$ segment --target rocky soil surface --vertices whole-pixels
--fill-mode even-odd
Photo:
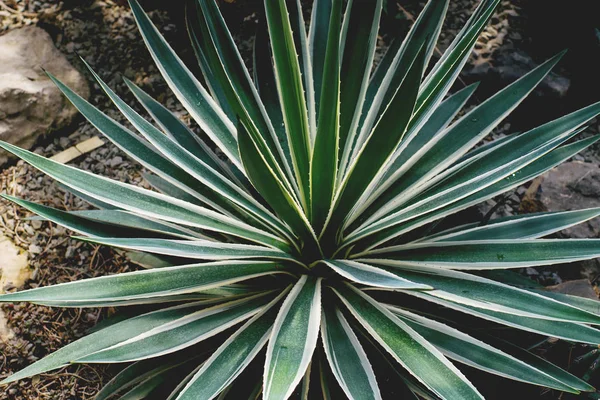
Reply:
[[[143,44],[127,6],[116,0],[57,1],[53,0],[0,0],[0,40],[20,28],[36,26],[46,31],[54,44],[72,65],[83,74],[89,85],[89,101],[118,121],[125,122],[85,71],[77,55],[83,57],[109,85],[130,104],[136,104],[122,81],[123,76],[131,79],[185,119],[190,120],[161,79]],[[0,199],[0,254],[9,254],[20,262],[26,257],[28,267],[13,276],[2,270],[0,292],[10,290],[26,281],[24,288],[34,287],[131,270],[138,267],[110,249],[74,241],[65,230],[50,223],[27,219],[29,213]],[[0,306],[0,379],[85,334],[96,322],[112,314],[115,310],[72,310],[21,304]],[[479,42],[471,60],[457,87],[479,79],[483,81],[475,102],[479,101],[541,62],[552,54],[535,54],[534,36],[527,33],[526,24],[535,2],[504,1]],[[600,205],[600,178],[597,171],[600,164],[597,148],[591,148],[535,183],[489,201],[476,211],[465,214],[464,218],[493,217],[540,210],[573,209]],[[94,366],[72,366],[13,384],[0,393],[0,400],[67,399],[89,399],[119,369]],[[578,63],[570,61],[547,80],[516,116],[501,124],[492,137],[523,131],[534,124],[568,111],[575,78],[572,66]],[[0,193],[18,196],[47,205],[69,210],[86,209],[89,205],[64,191],[50,179],[23,163],[14,161],[0,171]],[[71,165],[125,182],[147,187],[140,167],[126,158],[117,148],[108,144],[72,161]],[[188,65],[195,66],[182,21],[181,9],[165,11],[163,2],[148,0],[142,2],[149,9],[152,18]],[[99,134],[90,124],[80,119],[64,124],[58,132],[40,137],[34,149],[36,153],[49,157]],[[249,55],[260,9],[258,2],[238,2],[224,1],[223,7],[245,55]],[[403,8],[392,0],[388,0],[380,43],[381,51],[389,44],[389,38],[404,33],[424,2],[402,1]],[[600,271],[594,261],[574,268],[568,276],[553,268],[523,271],[546,285],[559,285],[565,279],[576,280],[582,278],[595,282]],[[442,51],[465,21],[475,0],[453,0],[440,45]],[[575,237],[599,237],[600,223],[592,222],[561,234]],[[599,126],[595,121],[585,135],[596,134]],[[53,74],[61,72],[48,67]]]

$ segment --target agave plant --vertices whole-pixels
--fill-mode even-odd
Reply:
[[[500,0],[483,0],[443,55],[431,62],[449,0],[430,0],[404,40],[394,41],[372,74],[382,0],[315,0],[307,33],[299,0],[264,1],[266,23],[257,35],[251,76],[214,0],[190,0],[187,10],[188,30],[203,76],[202,84],[180,60],[135,0],[130,1],[131,8],[147,47],[167,83],[212,143],[204,141],[157,101],[128,80],[126,84],[157,124],[149,122],[121,99],[92,71],[97,81],[138,133],[112,120],[52,76],[59,88],[93,125],[132,158],[153,173],[146,177],[155,190],[145,190],[52,161],[4,142],[0,145],[56,180],[98,209],[69,213],[8,196],[3,196],[43,217],[83,235],[79,240],[154,254],[156,263],[142,270],[1,295],[0,302],[27,302],[60,307],[133,307],[127,319],[111,320],[94,332],[5,379],[4,384],[75,363],[132,363],[113,379],[96,397],[141,398],[166,386],[168,399],[285,399],[293,395],[329,398],[379,399],[389,393],[444,399],[482,399],[482,395],[451,360],[511,379],[573,393],[595,390],[589,384],[519,347],[480,329],[472,331],[473,321],[485,320],[492,326],[502,325],[541,335],[590,344],[600,344],[598,303],[592,300],[532,289],[511,269],[570,262],[600,256],[599,240],[539,239],[600,214],[600,209],[530,214],[472,224],[440,223],[445,217],[525,183],[594,143],[598,138],[571,141],[600,110],[599,102],[523,133],[510,136],[476,147],[545,77],[562,56],[557,55],[463,115],[456,117],[476,88],[474,84],[447,96],[477,39]]]

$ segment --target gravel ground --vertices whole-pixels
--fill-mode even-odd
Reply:
[[[130,104],[135,104],[121,79],[123,75],[131,79],[185,119],[190,120],[161,79],[142,42],[128,8],[115,1],[82,1],[0,0],[0,32],[36,23],[51,33],[56,45],[78,69],[84,70],[75,53],[82,56],[116,92]],[[12,239],[18,246],[29,251],[32,277],[25,288],[47,285],[130,270],[138,268],[108,248],[78,242],[69,238],[69,232],[50,223],[25,220],[29,213],[0,199],[0,233]],[[1,306],[16,336],[7,343],[0,343],[0,378],[4,377],[85,334],[95,323],[116,310],[73,310],[23,304]],[[10,385],[0,396],[0,400],[67,399],[89,399],[119,369],[94,366],[71,366],[64,369]],[[87,209],[87,204],[62,190],[50,179],[22,162],[18,162],[0,172],[0,193],[8,193],[47,205],[70,210]],[[110,144],[106,145],[74,161],[71,165],[122,181],[142,186],[147,186],[141,175],[142,169]],[[471,66],[488,57],[507,40],[511,21],[519,15],[509,1],[505,2],[478,44]],[[89,124],[82,121],[44,140],[35,150],[39,155],[50,156],[99,133]],[[150,15],[183,58],[188,61],[194,59],[183,27],[176,25],[167,13],[153,10]],[[475,4],[474,0],[453,1],[440,45],[440,51],[447,46],[453,35],[463,24]],[[243,20],[239,33],[246,39],[240,42],[245,54],[249,53],[252,41],[248,36],[255,23],[255,4],[237,2],[242,15],[251,15]],[[123,122],[122,117],[90,79],[91,95],[90,101],[116,120]],[[398,9],[400,31],[404,29],[423,4]],[[493,134],[498,137],[510,131],[510,124],[505,124]],[[515,199],[510,196],[507,204],[518,207],[520,191]],[[385,35],[379,43],[383,50],[388,43]],[[498,213],[512,213],[512,209],[499,208]]]

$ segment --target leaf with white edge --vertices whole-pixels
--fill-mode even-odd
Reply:
[[[425,52],[423,64],[426,68],[435,47],[448,6],[448,0],[436,0],[428,2],[404,39],[397,38],[388,50],[375,71],[370,81],[366,92],[359,124],[349,133],[356,138],[350,137],[346,144],[343,163],[354,158],[376,122],[382,116],[408,71],[412,59],[423,47]],[[409,139],[412,135],[410,127],[405,141]],[[409,127],[415,124],[411,122]]]
[[[422,266],[465,270],[517,268],[565,263],[600,257],[600,240],[592,239],[548,239],[544,240],[522,239],[512,240],[501,240],[467,241],[428,243],[423,243],[393,246],[370,251],[356,256],[357,258],[380,259],[391,259],[396,266]]]
[[[306,100],[304,93],[305,89],[300,71],[300,66],[292,32],[292,29],[285,0],[265,1],[265,14],[268,24],[276,74],[276,78],[288,139],[295,177],[300,191],[300,201],[304,210],[309,212],[309,194],[310,130]]]
[[[263,259],[282,260],[298,263],[291,255],[282,251],[274,249],[252,245],[229,243],[224,243],[202,240],[183,240],[131,238],[91,238],[75,237],[79,240],[121,248],[192,259],[212,260],[216,261],[221,260]]]
[[[331,232],[327,230],[329,223],[329,230],[337,230],[357,201],[380,169],[387,161],[402,138],[412,113],[412,107],[416,98],[423,68],[423,61],[425,54],[425,49],[421,49],[420,53],[411,60],[412,64],[393,99],[368,138],[349,167],[347,172],[337,191],[332,209],[329,216],[324,230],[320,236],[327,235],[335,236],[337,232]]]
[[[146,313],[114,324],[88,335],[69,344],[3,380],[0,384],[5,384],[63,367],[85,356],[100,350],[105,349],[160,326],[164,325],[198,311],[204,308],[203,304],[188,303],[147,313]]]
[[[589,208],[580,210],[538,213],[513,216],[506,218],[493,220],[484,225],[477,224],[454,228],[452,232],[441,232],[419,240],[423,242],[471,241],[478,240],[519,239],[533,239],[543,237],[600,216],[600,208]]]
[[[138,114],[112,91],[88,65],[88,68],[100,86],[123,114],[142,135],[168,159],[204,185],[209,190],[217,193],[224,198],[216,204],[222,206],[223,201],[232,202],[260,221],[275,233],[284,236],[290,234],[286,232],[286,227],[263,206],[249,194],[209,165],[204,162],[174,140],[168,137]]]
[[[308,37],[309,57],[312,63],[313,83],[315,98],[315,109],[318,117],[319,103],[323,85],[323,70],[325,62],[325,57],[327,45],[327,41],[321,39],[328,36],[329,28],[330,16],[332,5],[332,0],[315,0],[312,8],[310,26]]]
[[[198,359],[202,355],[196,355],[189,357],[182,357],[178,353],[177,355],[154,359],[139,361],[128,366],[122,370],[107,383],[102,388],[97,394],[94,400],[106,400],[115,395],[131,387],[158,375],[171,370],[193,360]]]
[[[518,150],[514,150],[515,154],[515,159],[497,160],[491,160],[489,164],[484,163],[482,165],[476,161],[471,163],[450,176],[447,180],[416,197],[397,211],[390,214],[383,218],[377,219],[373,216],[363,223],[363,225],[348,235],[347,240],[355,241],[359,238],[401,223],[440,208],[481,191],[507,177],[512,176],[528,164],[532,163],[576,135],[578,131],[562,133],[555,138],[528,153],[520,154]]]
[[[323,316],[321,322],[321,335],[327,359],[335,377],[349,399],[382,399],[375,375],[365,352],[344,316],[337,307],[325,306],[323,310]]]
[[[466,197],[458,201],[402,224],[390,227],[372,235],[356,245],[357,247],[370,249],[380,245],[393,238],[411,231],[426,224],[440,219],[500,194],[518,186],[540,175],[566,160],[598,141],[600,137],[595,136],[570,144],[560,147],[543,156],[520,170],[498,182]]]
[[[127,235],[127,232],[133,230],[138,232],[135,237],[140,236],[142,237],[154,235],[156,237],[163,235],[176,236],[187,239],[193,238],[200,239],[208,239],[208,237],[195,230],[182,227],[178,225],[148,218],[141,217],[131,212],[119,210],[79,210],[69,212],[69,215],[81,218],[90,221],[94,221],[118,227],[122,230],[117,237],[132,237]]]
[[[561,377],[552,375],[539,370],[525,362],[520,360],[460,331],[438,322],[396,307],[389,307],[390,311],[405,322],[413,329],[438,348],[448,357],[465,364],[484,371],[511,379],[573,393],[579,393],[578,390],[561,381]]]
[[[496,125],[514,110],[562,58],[562,53],[547,61],[515,82],[509,85],[469,112],[439,135],[439,140],[415,163],[402,175],[403,179],[395,185],[386,182],[373,196],[378,197],[370,207],[369,215],[372,215],[371,219],[376,219],[396,209],[410,198],[418,187],[431,182],[431,178],[443,171],[491,132]]]
[[[568,322],[540,319],[509,314],[461,304],[432,296],[425,292],[412,291],[406,293],[412,296],[459,311],[471,316],[477,317],[504,325],[535,333],[544,336],[549,336],[571,341],[596,345],[600,342],[600,330],[587,325]]]
[[[268,344],[265,365],[263,384],[263,396],[264,400],[284,399],[291,395],[297,385],[303,377],[310,362],[317,343],[321,315],[321,278],[303,275],[294,286],[282,305],[274,325]]]
[[[420,267],[414,270],[389,268],[388,271],[393,271],[398,275],[417,283],[431,286],[433,290],[428,291],[427,294],[465,305],[500,312],[527,317],[581,323],[600,324],[600,316],[560,301],[542,296],[534,292],[518,288],[478,276],[457,271]],[[378,266],[393,265],[392,262],[382,261]]]
[[[232,107],[236,117],[242,121],[268,163],[289,190],[293,191],[287,180],[292,178],[291,166],[287,164],[282,156],[284,154],[280,144],[276,139],[276,134],[245,65],[218,7],[214,0],[197,0],[197,14],[201,37],[204,41],[203,54],[211,61],[212,72],[217,74],[221,88],[227,97],[228,105]]]
[[[323,79],[327,84],[322,86],[322,91],[320,98],[319,123],[312,153],[310,169],[310,194],[311,220],[313,228],[317,231],[321,229],[328,215],[333,199],[337,174],[338,160],[340,104],[340,58],[339,49],[342,0],[333,0],[332,8],[330,13],[331,17],[327,39],[328,44],[326,54]]]
[[[210,210],[132,185],[119,182],[106,178],[50,160],[5,142],[0,142],[0,147],[16,155],[53,178],[77,189],[86,194],[100,199],[100,200],[138,214],[188,226],[192,226],[219,232],[227,233],[261,243],[289,250],[289,245],[282,240],[270,234]]]
[[[36,288],[18,292],[0,295],[0,302],[19,302],[24,301],[40,304],[49,303],[66,307],[84,307],[90,303],[94,304],[107,301],[130,300],[185,294],[218,287],[260,276],[287,272],[280,264],[272,262],[234,261],[224,261],[137,271],[59,284],[51,286]]]
[[[439,351],[405,323],[397,318],[387,309],[361,291],[347,284],[346,284],[340,287],[332,288],[352,314],[377,342],[385,348],[395,359],[399,363],[421,382],[441,398],[446,400],[463,399],[484,399],[481,395],[459,370],[442,355]]]
[[[98,109],[90,104],[49,73],[50,78],[75,107],[106,137],[133,159],[141,164],[180,190],[197,199],[195,202],[200,202],[229,215],[238,213],[237,209],[233,207],[211,190],[205,188],[195,189],[198,185],[198,180],[177,165],[166,158],[153,146],[128,129],[107,116]],[[155,129],[150,123],[143,119],[144,123]]]
[[[382,9],[382,0],[365,1],[359,0],[352,0],[347,3],[340,44],[341,56],[340,93],[341,101],[339,113],[340,123],[340,154],[342,158],[339,162],[340,173],[339,178],[340,182],[350,160],[351,152],[354,148],[359,124],[364,112],[363,108],[376,48],[378,30]],[[323,77],[324,83],[328,81]]]
[[[394,179],[408,169],[429,149],[439,140],[444,129],[448,126],[470,98],[478,87],[478,83],[474,83],[458,91],[450,96],[439,105],[427,121],[414,135],[411,140],[405,139],[396,151],[385,172],[380,179],[383,183],[390,179]]]
[[[282,183],[268,166],[264,159],[261,155],[252,139],[244,127],[240,125],[238,130],[239,134],[239,139],[240,153],[246,170],[251,181],[259,192],[269,203],[280,218],[288,224],[297,235],[313,248],[318,248],[318,242],[315,234],[305,214],[300,205],[296,202],[291,194],[287,191]]]
[[[225,163],[219,159],[212,149],[187,127],[183,121],[164,106],[149,95],[134,83],[125,77],[123,77],[124,81],[130,90],[166,134],[208,165],[233,179],[238,179],[243,178],[242,174],[236,168],[236,173]]]
[[[414,290],[429,290],[434,288],[424,284],[412,282],[388,271],[355,261],[349,260],[324,260],[323,262],[341,276],[354,282],[370,286],[386,288]]]
[[[202,86],[160,34],[149,18],[142,9],[136,0],[129,0],[132,11],[146,45],[163,77],[178,99],[184,106],[203,130],[219,147],[236,166],[241,169],[241,164],[237,148],[235,127],[222,110]]]
[[[257,313],[269,302],[270,298],[261,295],[251,298],[241,299],[218,305],[191,313],[171,322],[161,325],[110,347],[95,352],[78,359],[77,362],[84,363],[112,363],[136,361],[172,353],[198,343],[223,331],[251,317]]]
[[[238,377],[256,356],[268,341],[278,310],[275,306],[279,303],[281,298],[288,293],[287,289],[275,299],[262,311],[251,319],[232,335],[215,351],[190,380],[180,393],[176,400],[212,399],[222,391]]]

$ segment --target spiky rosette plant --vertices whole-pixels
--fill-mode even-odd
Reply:
[[[438,223],[447,216],[529,181],[592,144],[597,138],[571,141],[600,110],[600,102],[526,132],[473,148],[534,89],[560,59],[559,54],[460,117],[455,118],[475,90],[474,84],[446,97],[499,0],[483,0],[443,55],[430,63],[449,1],[430,0],[405,39],[395,41],[371,74],[382,1],[315,0],[308,35],[298,0],[265,0],[266,28],[257,34],[251,77],[214,0],[194,0],[188,6],[189,33],[205,80],[201,84],[168,45],[135,0],[130,3],[147,47],[171,89],[227,161],[223,160],[173,114],[131,82],[126,83],[157,124],[152,124],[127,105],[94,73],[96,80],[138,133],[114,121],[51,76],[61,90],[96,128],[126,153],[153,173],[147,177],[156,192],[125,184],[57,163],[4,142],[0,145],[63,184],[67,189],[98,207],[93,211],[67,212],[4,196],[44,218],[84,235],[80,240],[154,254],[162,263],[153,268],[1,295],[0,302],[27,302],[60,307],[137,306],[127,319],[113,322],[5,379],[4,384],[75,363],[133,363],[113,379],[97,397],[141,398],[162,389],[169,399],[254,398],[285,399],[294,394],[327,398],[378,399],[387,393],[455,400],[483,398],[451,360],[504,377],[568,392],[595,390],[585,382],[526,351],[473,327],[473,321],[483,320],[533,333],[583,343],[600,344],[598,302],[520,287],[519,275],[507,269],[571,262],[600,256],[600,241],[539,239],[600,214],[599,209],[533,214],[452,227]]]

